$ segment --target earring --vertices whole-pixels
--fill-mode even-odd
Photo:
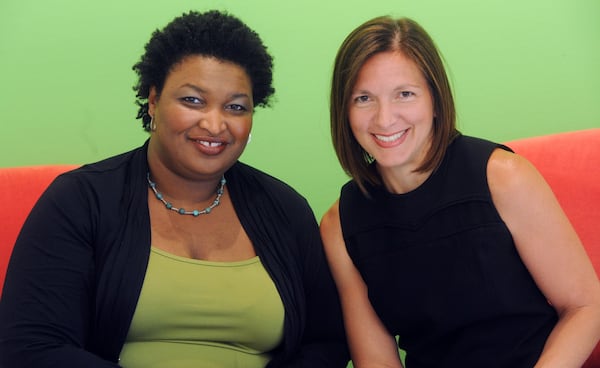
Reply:
[[[150,131],[155,131],[156,129],[156,123],[154,121],[152,116],[151,115],[151,120],[149,124],[150,128]]]
[[[252,134],[250,132],[247,140],[247,144],[250,143],[252,138]]]

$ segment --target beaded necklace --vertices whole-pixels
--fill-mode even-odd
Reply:
[[[220,200],[223,193],[226,180],[224,176],[221,178],[219,186],[216,192],[217,196],[211,205],[202,210],[197,210],[187,211],[183,208],[178,208],[174,207],[171,203],[165,200],[163,195],[157,190],[155,182],[151,181],[149,171],[147,174],[147,180],[150,187],[154,193],[156,198],[162,202],[168,210],[174,211],[181,215],[191,215],[196,217],[202,214],[209,214],[212,210],[214,208],[220,204]]]

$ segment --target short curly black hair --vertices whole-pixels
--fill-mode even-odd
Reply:
[[[268,107],[270,98],[275,92],[272,82],[273,59],[257,33],[251,29],[239,19],[225,12],[214,10],[204,12],[191,11],[175,18],[161,30],[154,31],[151,38],[145,47],[145,52],[133,67],[139,78],[136,84],[133,88],[136,93],[136,103],[139,107],[137,119],[142,119],[142,127],[149,132],[151,118],[148,112],[148,100],[150,89],[154,86],[160,95],[167,76],[174,66],[190,55],[203,55],[234,63],[245,69],[251,79],[254,106]]]

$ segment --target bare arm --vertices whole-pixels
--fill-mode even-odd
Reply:
[[[520,256],[540,289],[558,313],[559,321],[548,338],[541,356],[535,367],[580,367],[585,361],[600,338],[600,284],[583,246],[547,183],[535,168],[524,158],[503,150],[495,150],[488,164],[488,180],[493,200],[502,218],[508,227],[513,237]]]
[[[367,288],[361,276],[348,255],[341,231],[337,201],[324,216],[321,223],[321,233],[327,258],[340,296],[342,306],[347,337],[354,367],[361,368],[367,367],[371,368],[380,367],[402,367],[395,340],[387,331],[373,309],[367,295]]]

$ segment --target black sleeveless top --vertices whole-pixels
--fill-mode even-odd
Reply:
[[[409,193],[398,195],[390,193],[382,187],[367,186],[371,199],[364,196],[355,182],[348,182],[342,189],[340,200],[340,215],[343,234],[349,254],[368,287],[369,300],[391,335],[399,335],[399,347],[406,351],[406,368],[435,367],[498,367],[507,368],[532,367],[538,359],[547,338],[557,321],[557,314],[539,290],[519,256],[510,233],[493,204],[486,177],[487,162],[493,150],[506,147],[476,138],[459,136],[451,144],[441,165],[420,187]]]

